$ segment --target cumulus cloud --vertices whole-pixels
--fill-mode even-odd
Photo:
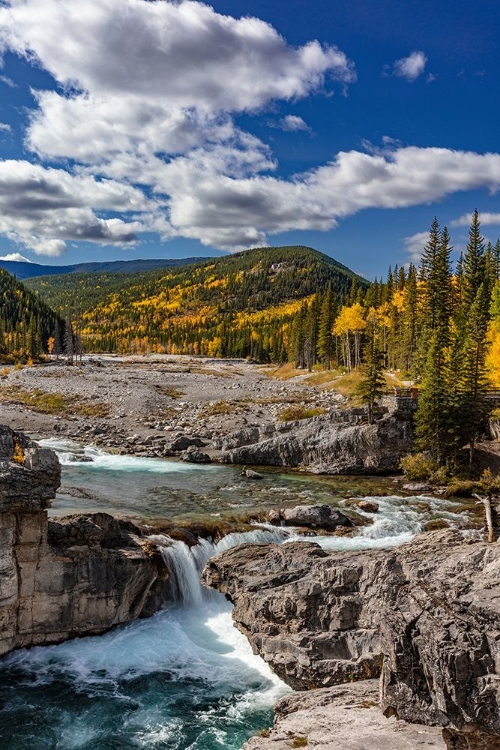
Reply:
[[[0,122],[0,132],[11,132],[12,129],[10,125],[6,123]]]
[[[291,132],[306,131],[310,133],[311,129],[307,123],[300,116],[292,115],[288,115],[277,121],[268,122],[269,126]]]
[[[0,44],[49,72],[58,84],[57,90],[35,91],[36,107],[31,113],[25,143],[40,158],[62,163],[59,169],[22,161],[0,162],[0,231],[34,253],[56,256],[64,252],[66,242],[82,240],[104,244],[131,245],[141,232],[155,232],[165,239],[182,236],[229,251],[266,244],[270,235],[292,230],[329,230],[343,218],[367,208],[395,208],[433,202],[460,190],[500,188],[500,155],[406,146],[387,136],[379,150],[340,152],[330,163],[285,179],[277,175],[277,164],[268,145],[235,124],[234,115],[243,112],[257,114],[277,100],[293,101],[322,89],[330,78],[344,85],[356,80],[354,66],[339,49],[312,41],[298,48],[290,46],[272,26],[256,18],[233,18],[195,0],[172,2],[125,0],[0,0]],[[414,81],[423,71],[427,60],[423,52],[415,52],[394,65],[394,73]],[[309,126],[298,116],[288,114],[279,125],[294,132]]]
[[[31,263],[32,261],[19,253],[11,253],[4,256],[0,256],[0,261],[7,261],[24,262]]]
[[[500,225],[500,213],[483,212],[479,214],[479,218],[482,225],[489,226]],[[451,221],[450,224],[453,227],[469,227],[471,223],[472,218],[472,214],[464,214],[459,218]]]
[[[403,78],[410,82],[415,81],[424,71],[427,61],[426,55],[421,51],[413,51],[409,56],[396,61],[393,66],[393,74],[398,77]]]
[[[47,168],[24,161],[7,160],[0,162],[0,232],[38,254],[56,256],[64,253],[66,240],[82,240],[120,245],[135,242],[142,227],[138,221],[99,217],[95,212],[117,211],[126,215],[144,210],[148,203],[142,192],[134,187],[108,180],[97,180],[91,176],[74,176],[61,169]]]
[[[428,240],[429,236],[429,231],[423,231],[404,238],[404,242],[406,251],[409,255],[410,259],[413,263],[417,263],[420,261],[424,247]]]
[[[236,177],[224,171],[230,163],[229,155],[200,153],[198,157],[193,154],[172,160],[168,165],[159,162],[150,174],[156,182],[156,189],[169,195],[169,218],[174,231],[181,235],[199,239],[205,244],[233,250],[254,243],[256,238],[294,229],[327,230],[335,226],[339,220],[368,208],[402,208],[439,200],[454,192],[485,187],[491,190],[500,188],[500,155],[457,151],[435,148],[401,147],[387,154],[369,154],[356,151],[342,152],[329,164],[295,176],[287,180],[271,175],[241,174]]]

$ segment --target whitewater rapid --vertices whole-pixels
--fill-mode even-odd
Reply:
[[[246,738],[272,723],[272,704],[289,689],[272,673],[265,662],[253,654],[247,639],[232,625],[231,607],[222,595],[202,588],[199,579],[204,564],[215,554],[241,543],[286,543],[297,540],[314,541],[326,549],[344,550],[392,547],[411,540],[430,515],[460,526],[462,519],[448,501],[426,497],[410,499],[394,496],[371,498],[380,506],[377,514],[359,512],[374,523],[360,528],[355,537],[303,537],[294,530],[260,524],[250,532],[228,534],[217,545],[206,539],[191,547],[162,535],[153,536],[170,571],[171,601],[155,616],[117,628],[102,636],[77,639],[59,645],[14,652],[0,663],[0,736],[4,747],[13,750],[136,750],[142,748],[177,750],[239,750]],[[99,449],[52,439],[41,443],[56,450],[65,471],[78,478],[99,476],[99,487],[107,486],[109,493],[125,491],[136,475],[139,484],[154,473],[168,486],[180,472],[185,480],[214,476],[217,468],[153,459],[107,454]],[[427,515],[417,508],[424,503],[430,509]],[[267,490],[276,494],[279,488],[272,486]],[[223,476],[237,477],[237,470]]]

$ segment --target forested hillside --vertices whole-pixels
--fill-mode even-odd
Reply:
[[[60,317],[45,303],[4,270],[0,268],[0,361],[25,361],[30,358],[34,359],[56,346],[56,342],[62,340],[64,324]]]
[[[331,258],[309,248],[299,246],[257,249],[184,267],[138,274],[132,277],[114,274],[77,274],[36,278],[26,283],[50,305],[65,317],[68,311],[78,311],[82,320],[80,333],[85,350],[93,351],[190,353],[214,356],[249,356],[262,361],[285,361],[290,354],[290,324],[303,306],[304,301],[317,305],[328,289],[332,303],[339,305],[369,288],[369,283]]]

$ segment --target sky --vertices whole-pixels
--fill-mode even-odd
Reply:
[[[465,247],[471,211],[479,209],[484,237],[494,242],[500,234],[500,142],[499,138],[500,4],[497,0],[285,0],[217,0],[210,5],[189,0],[0,0],[0,256],[56,265],[99,260],[223,255],[251,247],[299,244],[318,248],[370,279],[386,273],[387,267],[417,261],[433,217],[449,227],[456,254]]]

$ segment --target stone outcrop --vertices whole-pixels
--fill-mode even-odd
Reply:
[[[37,644],[56,643],[72,637],[103,632],[113,626],[153,612],[161,606],[161,591],[166,573],[161,558],[133,524],[116,520],[104,513],[48,521],[47,508],[60,483],[60,466],[53,451],[41,448],[23,436],[5,427],[0,427],[0,656],[13,649]]]
[[[254,648],[289,685],[297,689],[322,688],[335,684],[374,677],[381,671],[381,704],[386,715],[412,722],[442,727],[448,748],[475,750],[497,750],[500,746],[500,545],[464,541],[458,532],[443,531],[425,535],[395,550],[373,550],[361,552],[327,552],[312,543],[239,547],[212,558],[204,570],[204,582],[224,592],[235,604],[234,619]]]
[[[221,448],[221,453],[216,459],[223,463],[294,467],[302,466],[312,473],[339,474],[382,474],[398,471],[401,459],[412,448],[412,424],[410,416],[395,414],[386,414],[372,425],[368,424],[363,409],[349,410],[331,409],[327,414],[313,418],[277,425],[271,433],[257,435],[256,430],[245,430],[230,436],[220,443],[214,443],[214,447]]]
[[[445,744],[438,728],[407,724],[394,718],[386,719],[378,706],[378,683],[375,679],[307,692],[294,692],[280,699],[275,707],[275,719],[273,728],[251,739],[244,745],[243,750],[287,750],[291,747],[303,746],[325,750],[421,750],[445,750]]]
[[[273,511],[272,522],[282,524],[288,526],[301,527],[311,529],[319,529],[329,531],[333,531],[339,527],[353,527],[355,523],[339,510],[327,505],[323,504],[321,505],[311,505],[297,506],[293,508],[285,508],[278,511]]]

